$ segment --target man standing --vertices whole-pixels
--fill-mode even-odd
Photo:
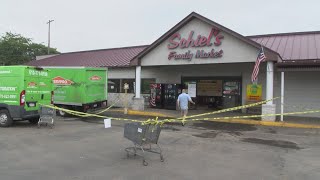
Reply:
[[[187,116],[188,110],[188,102],[192,102],[190,103],[195,104],[192,100],[190,96],[187,94],[186,93],[186,89],[183,89],[181,94],[178,96],[177,103],[178,106],[181,110],[181,116],[183,116],[182,124],[184,125],[185,121],[185,117]]]

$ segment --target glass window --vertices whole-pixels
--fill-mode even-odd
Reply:
[[[120,91],[120,79],[109,79],[108,82],[108,93],[119,93]]]
[[[141,94],[150,94],[150,83],[155,83],[155,79],[142,79],[141,86]]]
[[[129,88],[127,92],[128,93],[134,93],[135,91],[135,79],[122,79],[121,82],[121,93],[125,93],[124,87],[123,89],[125,83],[129,84]]]

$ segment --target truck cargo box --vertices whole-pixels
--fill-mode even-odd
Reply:
[[[58,106],[72,110],[75,110],[85,112],[88,110],[102,107],[106,106],[107,102],[107,69],[105,68],[74,67],[48,67],[51,72],[51,76],[54,88],[54,104]],[[66,114],[62,111],[58,111],[60,115],[65,116]]]

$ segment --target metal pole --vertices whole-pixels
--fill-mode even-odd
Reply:
[[[51,22],[55,21],[54,20],[50,20],[46,23],[49,25],[48,28],[48,56],[50,53],[50,26]]]
[[[124,114],[128,114],[128,98],[127,89],[125,89],[125,103]]]
[[[124,108],[124,114],[128,114],[128,94],[129,84],[125,83],[124,85],[125,93]]]
[[[283,121],[284,106],[284,72],[281,72],[281,121]]]

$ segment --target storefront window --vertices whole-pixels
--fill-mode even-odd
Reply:
[[[135,79],[122,79],[121,82],[121,88],[122,86],[121,91],[121,93],[125,93],[125,90],[123,88],[125,83],[129,84],[129,88],[127,92],[128,93],[134,93],[135,91]]]
[[[222,96],[222,80],[199,80],[199,82],[197,84],[197,95],[202,96]]]
[[[120,91],[120,79],[109,79],[108,82],[108,93],[119,93]]]
[[[151,83],[155,83],[155,79],[142,79],[141,88],[141,93],[144,94],[150,94],[150,85]]]

